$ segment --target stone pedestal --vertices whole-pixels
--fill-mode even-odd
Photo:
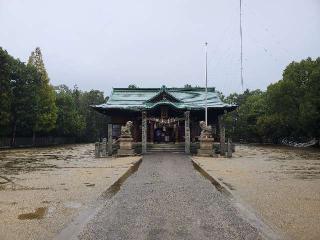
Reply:
[[[101,143],[97,142],[95,144],[95,157],[98,158],[100,157],[100,144]]]
[[[133,142],[133,138],[129,137],[130,138],[126,138],[120,137],[119,139],[119,143],[120,147],[117,154],[119,156],[130,156],[134,155]]]
[[[232,148],[232,142],[230,138],[228,138],[227,147],[226,156],[227,158],[231,158],[232,156],[232,151],[233,153]]]
[[[96,158],[105,157],[107,156],[107,152],[106,145],[107,147],[106,143],[106,139],[104,138],[102,142],[96,142],[95,145],[95,156]]]
[[[186,154],[190,154],[190,111],[187,111],[184,113],[185,117],[185,152]]]
[[[225,126],[224,122],[223,115],[219,115],[218,118],[220,133],[220,155],[224,156],[226,151],[225,142]]]
[[[104,137],[101,144],[100,142],[100,151],[101,157],[106,157],[107,155],[107,139],[105,138]]]
[[[200,156],[209,157],[214,155],[213,152],[213,144],[214,138],[201,138],[200,141],[200,147],[197,152],[197,155]]]
[[[112,156],[113,149],[112,146],[113,142],[112,135],[112,124],[108,124],[108,130],[107,134],[108,138],[107,143],[107,152],[108,156]]]
[[[142,142],[141,140],[142,148],[142,154],[143,154],[147,153],[147,114],[144,110],[142,113]]]

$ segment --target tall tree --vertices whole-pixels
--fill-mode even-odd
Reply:
[[[258,121],[260,116],[264,114],[265,109],[265,105],[264,101],[265,97],[263,92],[259,90],[250,91],[247,89],[241,94],[233,93],[223,100],[229,103],[236,104],[240,107],[234,112],[228,113],[225,117],[227,135],[231,137],[236,140],[253,141],[262,141],[262,137],[258,129],[257,121]]]
[[[293,62],[288,65],[284,71],[283,75],[283,79],[276,83],[269,86],[266,93],[266,113],[260,123],[264,130],[265,135],[270,136],[276,143],[279,139],[286,138],[291,138],[297,140],[301,139],[301,140],[313,137],[320,138],[320,94],[320,58],[313,60],[309,58],[300,62]]]
[[[15,59],[9,55],[6,51],[0,49],[0,79],[1,83],[0,85],[1,93],[0,102],[1,106],[0,115],[1,120],[0,123],[0,134],[8,136],[11,132],[11,144],[14,146],[16,134],[22,135],[27,134],[30,129],[30,121],[33,117],[34,95],[32,90],[36,79],[40,77],[34,67],[26,65],[18,59]]]
[[[68,87],[64,85],[59,85],[61,86],[56,87],[56,104],[58,108],[58,114],[55,132],[58,136],[79,137],[83,132],[85,128],[85,118],[79,113],[75,97],[72,91]]]
[[[23,63],[18,60],[16,60],[12,66],[11,86],[12,96],[11,112],[12,136],[11,144],[15,146],[15,140],[17,133],[21,136],[28,135],[32,133],[34,118],[36,110],[36,101],[35,103],[37,97],[34,93],[34,87],[36,83],[40,81],[40,75],[33,66],[27,66]]]
[[[290,139],[296,141],[306,141],[312,138],[320,139],[320,58],[314,60],[308,58],[299,62],[293,62],[288,65],[283,73],[283,78],[278,82],[269,85],[266,92],[262,92],[259,90],[251,91],[247,90],[242,94],[232,94],[226,98],[227,101],[238,104],[237,117],[238,121],[234,131],[230,134],[237,139],[243,139],[249,141],[255,141],[257,140],[278,143],[283,139]],[[227,122],[232,123],[232,119],[227,115]]]
[[[80,99],[80,105],[79,103],[81,115],[85,118],[86,123],[86,127],[83,136],[83,140],[88,141],[95,141],[100,138],[106,136],[107,129],[106,128],[106,121],[105,116],[99,113],[98,113],[91,108],[90,105],[95,105],[103,103],[106,101],[103,92],[96,90],[90,90],[92,91],[82,93]]]
[[[34,96],[36,96],[35,103],[35,113],[33,125],[33,138],[35,141],[35,133],[40,132],[46,133],[53,129],[55,126],[57,115],[57,109],[55,103],[55,94],[53,88],[49,83],[49,78],[46,70],[44,64],[41,51],[38,46],[33,53],[32,51],[30,58],[29,56],[28,65],[35,67],[40,76],[39,82],[35,82],[34,89]]]
[[[13,60],[13,58],[4,50],[0,47],[0,107],[0,135],[5,135],[8,133],[11,115],[11,99],[12,101],[10,88],[11,76],[11,68]]]

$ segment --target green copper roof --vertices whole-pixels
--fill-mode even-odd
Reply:
[[[151,109],[160,105],[169,105],[175,108],[180,109],[197,110],[204,109],[205,105],[205,88],[167,88],[164,87],[160,88],[114,88],[110,97],[106,103],[92,106],[93,108],[103,110],[114,109],[133,110],[138,111]],[[214,88],[208,88],[208,95],[207,100],[208,104],[208,108],[232,110],[236,108],[236,105],[232,105],[222,102]]]

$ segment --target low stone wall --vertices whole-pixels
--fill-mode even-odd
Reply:
[[[106,143],[100,142],[101,143],[98,142],[96,143],[95,154],[98,157],[103,157],[103,150],[105,147],[106,151],[105,150],[106,155],[104,156],[109,156],[114,155],[116,154],[118,149],[119,149],[119,144],[116,140],[112,145],[112,152],[110,155],[108,152],[107,141]],[[200,148],[200,143],[198,142],[194,142],[190,144],[190,153],[194,155],[195,154],[197,154],[197,150]],[[133,142],[133,148],[136,154],[141,154],[142,152],[142,146],[141,142]],[[213,145],[213,150],[217,153],[221,152],[220,151],[220,143],[218,142],[214,142]],[[231,146],[232,148],[232,152],[235,152],[235,145],[233,142]],[[148,143],[147,145],[147,149],[150,149],[150,145],[153,143]],[[227,143],[224,145],[227,146]],[[99,150],[99,154],[98,152]]]

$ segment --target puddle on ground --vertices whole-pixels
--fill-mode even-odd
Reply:
[[[47,207],[40,207],[35,210],[35,212],[27,213],[18,215],[18,219],[21,220],[26,220],[41,219],[45,216],[47,209]]]
[[[43,171],[50,171],[60,167],[65,166],[70,163],[78,163],[83,165],[83,159],[94,156],[93,155],[92,145],[73,145],[73,147],[67,146],[57,146],[41,148],[30,148],[12,149],[0,150],[0,175],[17,175],[21,173],[26,173],[40,170]]]
[[[94,187],[95,185],[96,184],[90,183],[83,183],[88,187]]]
[[[121,188],[122,185],[128,177],[129,177],[137,171],[142,161],[142,159],[141,159],[131,167],[130,168],[125,174],[121,177],[112,185],[111,186],[107,191],[102,194],[102,197],[108,199],[112,198]]]

